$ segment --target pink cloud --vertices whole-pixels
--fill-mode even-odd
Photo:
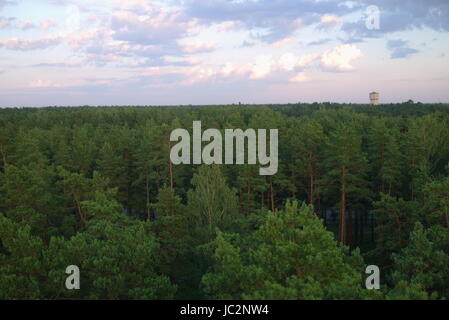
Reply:
[[[3,27],[9,26],[14,19],[15,18],[1,18],[0,16],[0,29],[5,28]]]
[[[215,43],[205,42],[194,40],[196,41],[192,41],[186,42],[181,44],[183,52],[190,54],[198,53],[203,52],[207,52],[214,51],[216,47]]]
[[[11,50],[26,50],[45,49],[49,47],[58,45],[63,41],[62,37],[56,36],[52,36],[54,37],[49,37],[37,39],[24,39],[14,38],[10,39],[0,40],[0,47],[4,47]]]
[[[216,27],[218,32],[224,32],[233,30],[242,27],[242,23],[238,21],[226,21],[217,25],[217,27]]]
[[[337,26],[343,23],[343,19],[339,17],[330,15],[326,15],[321,18],[320,23],[318,27],[324,29],[329,29]]]
[[[279,48],[287,45],[290,44],[294,43],[296,41],[292,38],[288,37],[289,38],[285,38],[272,43],[269,45],[275,48]]]
[[[29,82],[26,87],[32,89],[47,89],[70,88],[74,88],[87,85],[92,86],[114,85],[113,84],[114,79],[105,79],[87,78],[76,80],[75,81],[55,82],[51,80],[44,80],[40,79]]]
[[[57,88],[62,87],[62,85],[49,80],[44,80],[38,79],[40,80],[35,80],[30,82],[28,85],[29,88]]]
[[[328,50],[323,53],[321,57],[321,61],[322,65],[328,69],[342,71],[350,71],[355,70],[355,67],[351,64],[353,61],[362,57],[362,51],[354,45],[346,44]]]
[[[298,60],[296,66],[299,67],[305,67],[309,65],[315,61],[319,56],[320,55],[315,54],[306,54],[308,55],[301,56]]]
[[[303,72],[301,72],[299,73],[293,77],[289,79],[290,82],[301,83],[310,81],[310,78]]]
[[[207,66],[194,66],[196,67],[192,67],[184,69],[182,73],[186,76],[185,80],[180,83],[183,85],[190,85],[210,79],[212,77],[217,75],[216,69],[215,71],[214,68]]]
[[[271,72],[275,70],[276,66],[276,62],[273,57],[272,55],[261,55],[257,57],[256,56],[254,63],[252,64],[251,71],[250,79],[262,79],[267,77]]]
[[[35,28],[35,25],[30,21],[25,21],[19,24],[19,28],[22,30],[25,30]]]
[[[114,33],[114,38],[117,40],[127,41],[135,43],[144,44],[159,45],[173,43],[177,40],[187,35],[191,35],[196,33],[197,23],[196,19],[187,19],[182,12],[174,10],[168,11],[157,7],[153,7],[147,12],[143,12],[138,14],[132,11],[117,11],[113,13],[111,26]]]
[[[54,26],[55,26],[56,22],[54,19],[48,19],[40,22],[39,26],[42,30],[46,31],[50,29]]]
[[[112,3],[115,6],[123,10],[149,10],[155,7],[156,6],[152,3],[146,0],[113,0]]]

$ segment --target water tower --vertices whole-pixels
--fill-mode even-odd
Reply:
[[[378,105],[379,103],[379,96],[380,94],[376,92],[371,92],[369,96],[370,96],[370,100],[372,105]]]

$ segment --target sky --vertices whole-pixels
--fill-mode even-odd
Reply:
[[[411,100],[423,102],[449,102],[449,0],[362,0],[354,1],[314,0],[178,0],[158,1],[132,0],[0,0],[0,107],[104,105],[200,105],[241,103],[248,104],[315,102],[369,103],[369,92],[379,91],[381,104]]]

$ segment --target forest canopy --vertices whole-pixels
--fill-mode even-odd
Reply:
[[[375,106],[325,103],[276,105],[146,107],[61,107],[0,109],[0,299],[448,299],[449,292],[449,105],[409,103]],[[173,165],[170,160],[170,133],[177,128],[192,130],[192,121],[201,121],[204,128],[279,129],[279,166],[276,175],[260,176],[258,165]],[[365,267],[373,264],[379,266],[381,273],[381,290],[365,289]],[[81,290],[67,290],[64,285],[68,265],[80,266]]]

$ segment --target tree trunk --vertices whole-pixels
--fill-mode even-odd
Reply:
[[[4,149],[3,145],[0,145],[0,151],[2,155],[3,165],[4,168],[7,165],[6,154],[4,151]]]
[[[340,241],[344,246],[346,243],[346,186],[344,180],[342,182],[340,210],[339,229],[339,235]]]
[[[251,187],[249,182],[248,181],[247,188],[247,202],[246,215],[247,217],[250,213],[250,207],[251,191]]]
[[[131,191],[130,182],[128,182],[127,189],[127,214],[128,216],[132,216],[132,212],[131,199]]]
[[[360,243],[364,242],[363,241],[363,235],[365,223],[365,212],[364,210],[360,216],[360,229],[359,227],[360,234],[359,239],[360,237]]]
[[[319,211],[317,212],[320,212],[320,215],[323,219],[323,223],[326,228],[327,224],[327,212],[325,208],[323,212]]]
[[[173,175],[173,165],[170,158],[169,157],[168,163],[169,161],[169,168],[170,184],[172,190],[174,188]],[[169,151],[171,148],[171,142],[169,142]]]
[[[74,201],[76,205],[77,211],[78,214],[83,225],[84,226],[85,226],[87,222],[87,218],[83,213],[81,209],[81,205],[79,200],[74,196]]]
[[[146,177],[146,203],[147,219],[150,220],[151,218],[150,200],[150,196],[149,183],[148,174]]]
[[[264,200],[265,202],[264,195],[264,191],[262,191],[261,198],[261,208],[265,207],[264,206]]]
[[[449,219],[447,209],[447,205],[445,208],[445,212],[444,216],[445,216],[446,227],[448,227],[449,229]]]
[[[347,228],[346,235],[346,243],[349,245],[353,243],[353,215],[352,208],[348,208],[347,206],[347,219],[346,230]]]
[[[170,160],[169,163],[169,168],[170,184],[172,190],[174,188],[173,175],[173,166]]]
[[[314,195],[313,197],[314,191],[314,178],[312,172],[310,175],[310,189],[309,193],[310,191],[309,200],[309,204],[313,205],[314,201]]]

